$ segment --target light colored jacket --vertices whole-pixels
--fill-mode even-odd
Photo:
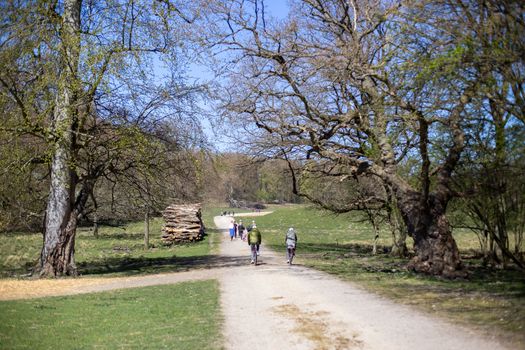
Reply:
[[[285,240],[286,247],[291,246],[295,247],[297,243],[297,236],[293,228],[291,228],[287,231],[286,235]]]

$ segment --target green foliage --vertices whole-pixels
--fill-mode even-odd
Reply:
[[[45,4],[38,2],[3,3],[0,19],[5,25],[0,40],[0,106],[2,121],[0,128],[0,153],[10,155],[0,160],[0,183],[9,185],[0,187],[0,229],[37,228],[41,225],[48,190],[49,164],[60,140],[70,132],[76,136],[67,151],[73,156],[67,164],[75,173],[73,184],[77,194],[83,189],[92,194],[84,214],[90,216],[96,199],[99,217],[113,218],[118,215],[126,219],[135,218],[131,215],[146,204],[157,210],[164,209],[168,193],[179,198],[196,198],[198,192],[191,187],[193,168],[181,166],[180,158],[187,157],[187,148],[193,148],[202,141],[199,122],[193,115],[198,109],[193,103],[193,96],[199,91],[186,83],[183,75],[188,57],[182,47],[188,37],[179,35],[186,20],[181,18],[183,12],[189,16],[195,8],[189,3],[179,7],[176,13],[167,14],[161,10],[168,4],[152,4],[142,1],[134,3],[135,16],[130,27],[127,3],[102,1],[92,4],[75,2],[81,9],[80,25],[82,32],[72,39],[63,26],[71,21],[63,21],[66,12],[61,2]],[[56,102],[67,86],[71,105],[63,108]],[[129,34],[129,40],[114,40],[121,30]],[[53,119],[67,111],[68,116],[62,124]],[[33,179],[35,164],[40,164],[39,175]],[[66,52],[70,53],[68,70],[64,65]],[[157,63],[162,60],[169,63],[159,69]],[[77,53],[78,67],[72,58]],[[153,10],[160,16],[150,16]]]
[[[44,179],[48,171],[42,153],[43,146],[41,141],[22,137],[14,137],[0,130],[0,184],[0,231],[7,230],[13,230],[31,227],[37,227],[41,225],[45,203],[44,199],[49,189],[49,183]],[[10,119],[6,117],[2,120]]]
[[[468,51],[467,45],[462,44],[458,44],[454,47],[452,47],[435,57],[427,58],[422,60],[421,64],[423,68],[416,78],[419,80],[423,81],[440,76],[447,76],[457,71],[464,58]]]
[[[188,349],[221,349],[221,323],[219,295],[219,287],[217,281],[200,281],[150,287],[116,290],[115,291],[74,296],[45,298],[19,301],[0,301],[0,344],[3,349],[90,349],[96,348],[109,349],[152,349],[165,348]]]
[[[266,161],[258,170],[258,188],[256,196],[257,200],[269,203],[273,201],[286,202],[290,203],[298,201],[298,199],[292,192],[292,181],[290,177],[288,166],[284,161],[274,160]]]

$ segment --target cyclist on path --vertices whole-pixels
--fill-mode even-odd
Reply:
[[[252,224],[247,227],[247,232],[249,233],[252,229],[253,227],[257,227],[256,226],[255,220],[252,220]],[[259,257],[260,253],[260,244],[257,244],[256,249],[257,247],[257,254]]]

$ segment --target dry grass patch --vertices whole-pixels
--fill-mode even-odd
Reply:
[[[62,279],[52,279],[30,280],[5,279],[0,281],[0,300],[11,300],[42,297],[75,294],[77,288],[87,286],[99,285],[107,282],[107,279],[101,278],[78,278],[76,279],[68,278]]]
[[[358,349],[362,348],[362,341],[358,340],[355,334],[352,339],[337,334],[329,333],[329,328],[325,319],[328,313],[324,311],[310,312],[304,312],[295,305],[291,304],[285,304],[274,307],[274,311],[295,321],[296,326],[294,331],[305,337],[315,344],[317,350],[323,350],[334,349],[338,350],[347,349]]]

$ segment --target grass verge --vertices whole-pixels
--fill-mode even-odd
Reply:
[[[0,301],[0,348],[7,349],[158,349],[162,348],[181,349],[222,349],[221,327],[222,321],[220,313],[219,290],[218,282],[214,280],[207,281],[185,282],[179,284],[127,289],[65,297],[55,297],[16,301]]]
[[[204,223],[207,228],[207,235],[203,241],[181,245],[165,246],[161,241],[161,229],[164,222],[162,218],[153,218],[150,223],[150,232],[149,249],[144,248],[144,222],[132,222],[116,226],[100,226],[98,237],[94,236],[90,227],[80,227],[77,231],[75,251],[75,258],[80,275],[101,275],[109,277],[154,273],[171,272],[185,270],[205,264],[204,258],[209,255],[218,252],[219,241],[217,231],[214,227],[211,215],[204,216]],[[18,277],[28,274],[36,263],[42,246],[42,237],[41,233],[15,232],[13,233],[0,233],[0,277]]]

